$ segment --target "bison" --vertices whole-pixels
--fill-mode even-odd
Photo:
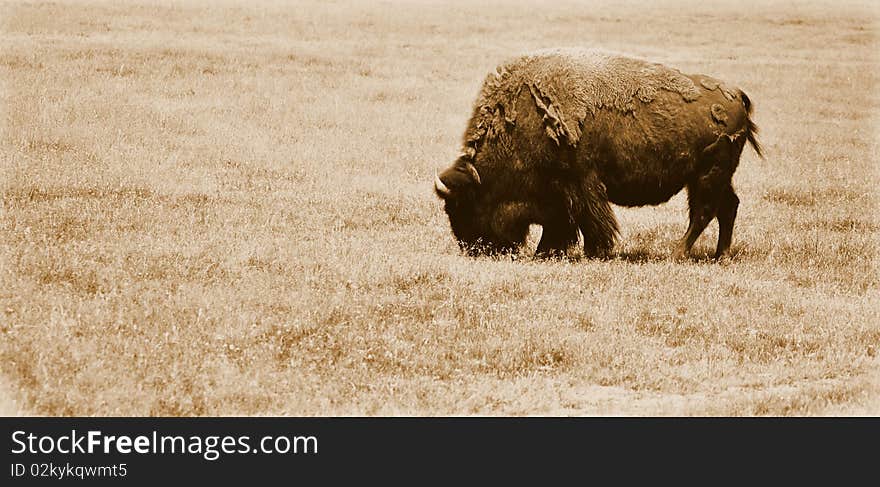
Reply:
[[[718,218],[719,230],[716,259],[729,251],[739,199],[730,183],[746,141],[761,155],[756,126],[750,118],[752,104],[744,92],[710,76],[685,74],[660,64],[600,50],[576,49],[551,49],[524,55],[498,66],[484,81],[463,138],[462,153],[449,168],[434,176],[434,191],[443,201],[453,233],[462,249],[472,254],[516,252],[525,241],[530,224],[540,224],[544,230],[536,251],[539,256],[564,255],[582,233],[586,257],[608,256],[618,237],[618,224],[609,203],[625,206],[658,205],[687,187],[690,223],[673,256],[684,257],[712,218]]]

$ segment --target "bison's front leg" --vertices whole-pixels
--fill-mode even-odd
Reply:
[[[546,223],[542,225],[543,229],[541,239],[537,247],[536,253],[536,257],[542,258],[565,257],[567,253],[568,248],[576,243],[578,239],[578,229],[577,225],[565,219],[558,219]]]
[[[494,213],[491,224],[493,234],[490,245],[492,253],[516,253],[525,242],[528,232],[529,225],[534,221],[534,212],[531,206],[522,202],[509,202],[499,205]]]
[[[576,218],[584,240],[584,255],[588,258],[605,257],[611,253],[615,244],[618,233],[618,224],[609,203],[605,186],[591,175],[581,182],[581,190],[576,203]]]

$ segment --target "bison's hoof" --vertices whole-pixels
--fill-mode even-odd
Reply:
[[[670,259],[676,262],[680,262],[685,261],[689,259],[689,254],[687,250],[681,249],[677,249],[670,255]]]
[[[725,250],[720,252],[716,252],[714,255],[714,260],[721,262],[724,262],[731,261],[733,257],[730,251],[729,250]]]
[[[562,250],[552,250],[550,251],[541,251],[535,253],[535,259],[542,260],[568,260],[568,255],[566,251]]]

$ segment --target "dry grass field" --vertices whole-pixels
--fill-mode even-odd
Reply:
[[[417,2],[413,1],[189,2],[36,1],[2,3],[0,40],[2,207],[0,218],[0,373],[8,391],[3,410],[46,415],[880,415],[880,280],[878,276],[878,112],[880,108],[878,9],[870,3],[772,2]],[[528,49],[573,45],[606,47],[722,78],[743,88],[753,100],[766,160],[747,149],[733,181],[742,200],[730,260],[712,262],[717,224],[710,225],[688,262],[666,259],[687,225],[684,194],[662,206],[615,210],[622,226],[622,241],[611,260],[471,259],[460,254],[432,185],[433,174],[454,159],[480,83],[497,62]]]

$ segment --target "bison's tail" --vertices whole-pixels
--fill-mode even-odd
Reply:
[[[763,158],[763,154],[761,145],[756,136],[759,130],[756,124],[751,120],[752,106],[751,99],[742,91],[739,92],[746,112],[746,134],[747,140],[752,146],[759,157]]]

